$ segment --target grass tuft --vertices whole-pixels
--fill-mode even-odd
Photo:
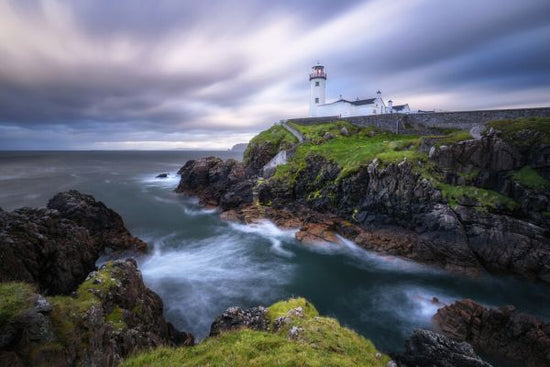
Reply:
[[[6,282],[4,283],[0,283],[0,326],[4,326],[6,324],[14,317],[20,314],[33,306],[33,295],[35,291],[33,286],[27,283],[19,282]]]
[[[512,176],[514,180],[520,183],[524,186],[531,189],[539,190],[543,190],[549,186],[549,182],[545,179],[539,175],[537,171],[529,166],[524,166],[519,170],[512,173]]]

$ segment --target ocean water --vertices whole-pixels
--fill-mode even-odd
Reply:
[[[146,284],[161,296],[165,305],[165,315],[177,328],[193,332],[199,339],[205,337],[214,318],[229,306],[243,306],[268,305],[279,299],[295,296],[304,296],[315,304],[322,314],[335,317],[342,323],[370,339],[383,351],[402,350],[405,340],[416,327],[431,328],[431,318],[438,308],[430,301],[434,296],[446,304],[467,297],[488,306],[514,305],[520,310],[550,321],[550,286],[507,277],[487,275],[475,278],[448,273],[436,267],[422,265],[403,259],[366,252],[347,240],[344,245],[310,246],[295,242],[293,230],[281,230],[268,221],[250,226],[220,221],[218,211],[201,209],[196,199],[172,192],[180,179],[175,173],[189,159],[209,155],[239,159],[240,155],[230,152],[194,152],[182,151],[160,152],[131,151],[113,152],[94,151],[90,152],[0,152],[0,207],[9,211],[22,206],[43,207],[55,193],[73,188],[93,195],[120,214],[131,232],[150,244],[151,254],[138,260]],[[156,179],[156,175],[165,172],[169,173],[168,179]]]

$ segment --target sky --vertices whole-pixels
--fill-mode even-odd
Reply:
[[[77,150],[104,149],[226,149],[237,143],[246,142],[257,133],[282,119],[307,116],[309,104],[309,71],[318,61],[325,65],[327,74],[327,102],[341,96],[349,99],[373,97],[379,89],[385,101],[392,99],[395,104],[408,103],[412,110],[460,110],[550,106],[550,0],[311,0],[240,0],[236,1],[194,0],[0,0],[0,150],[36,149]]]

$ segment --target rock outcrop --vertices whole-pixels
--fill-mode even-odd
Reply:
[[[480,358],[475,352],[471,345],[465,342],[458,342],[432,331],[417,329],[406,342],[406,352],[393,355],[393,359],[399,367],[414,367],[418,366],[427,367],[491,367],[491,365]]]
[[[238,162],[232,159],[225,161],[215,157],[208,157],[195,160],[188,161],[178,172],[182,178],[175,192],[185,192],[198,195],[202,204],[206,205],[219,206],[225,209],[230,209],[243,203],[251,203],[253,200],[253,186],[246,173],[244,164]]]
[[[430,154],[414,160],[385,161],[375,158],[350,170],[328,157],[330,150],[321,155],[314,149],[290,160],[290,167],[267,179],[255,179],[263,166],[277,154],[270,142],[275,140],[274,128],[257,136],[249,147],[246,163],[224,162],[213,157],[185,163],[178,191],[198,194],[203,203],[220,206],[226,218],[239,218],[249,222],[254,215],[268,218],[278,223],[291,222],[298,227],[297,238],[307,242],[337,241],[337,233],[367,249],[405,257],[422,262],[436,264],[447,269],[470,273],[478,273],[485,270],[496,273],[507,273],[522,277],[550,282],[550,185],[544,178],[550,170],[550,148],[546,143],[549,138],[527,122],[518,122],[519,136],[526,135],[530,144],[517,143],[515,138],[504,138],[501,133],[492,130],[480,139],[459,141],[443,137],[451,143],[439,146],[431,137],[423,140]],[[376,135],[375,130],[364,134],[366,141]],[[232,174],[233,180],[228,179],[231,171],[238,167],[239,175]],[[296,218],[291,221],[284,219],[288,211]],[[259,205],[251,205],[256,190]],[[329,144],[323,140],[317,144]],[[392,156],[399,153],[394,149]]]
[[[73,291],[95,267],[95,263],[101,253],[106,250],[125,251],[142,251],[146,249],[146,244],[129,233],[119,215],[92,197],[73,191],[57,194],[49,203],[47,208],[34,209],[24,208],[10,212],[0,211],[0,281],[22,281],[37,284],[40,292],[47,294],[67,294]]]
[[[210,330],[210,337],[217,336],[224,332],[246,328],[253,330],[264,331],[268,330],[269,322],[265,316],[267,309],[261,306],[244,309],[238,307],[230,307],[222,314],[218,316],[212,324]]]
[[[550,365],[550,323],[545,323],[530,315],[517,312],[513,306],[506,306],[495,309],[486,308],[470,300],[462,300],[439,309],[433,319],[436,326],[445,335],[455,340],[468,342],[477,350],[497,358],[515,361],[526,367],[541,367]]]
[[[191,334],[176,331],[172,326],[163,319],[163,304],[159,296],[145,286],[140,273],[134,260],[110,262],[91,274],[72,296],[47,299],[38,294],[32,295],[31,307],[22,311],[3,326],[0,335],[0,362],[13,366],[115,366],[126,356],[140,350],[158,346],[193,345],[193,338]]]

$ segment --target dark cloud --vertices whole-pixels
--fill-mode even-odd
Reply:
[[[417,102],[412,108],[432,108],[436,102],[441,109],[549,104],[550,84],[550,2],[543,0],[486,0],[475,2],[441,2],[434,0],[411,2],[362,1],[358,0],[279,1],[245,0],[234,2],[208,0],[198,1],[159,0],[154,2],[112,1],[107,0],[60,2],[32,0],[0,0],[0,143],[3,148],[89,148],[134,141],[181,143],[210,139],[220,145],[232,136],[241,139],[281,118],[306,114],[309,89],[306,75],[311,64],[319,58],[326,66],[329,73],[328,96],[366,97],[381,88],[389,96]]]

